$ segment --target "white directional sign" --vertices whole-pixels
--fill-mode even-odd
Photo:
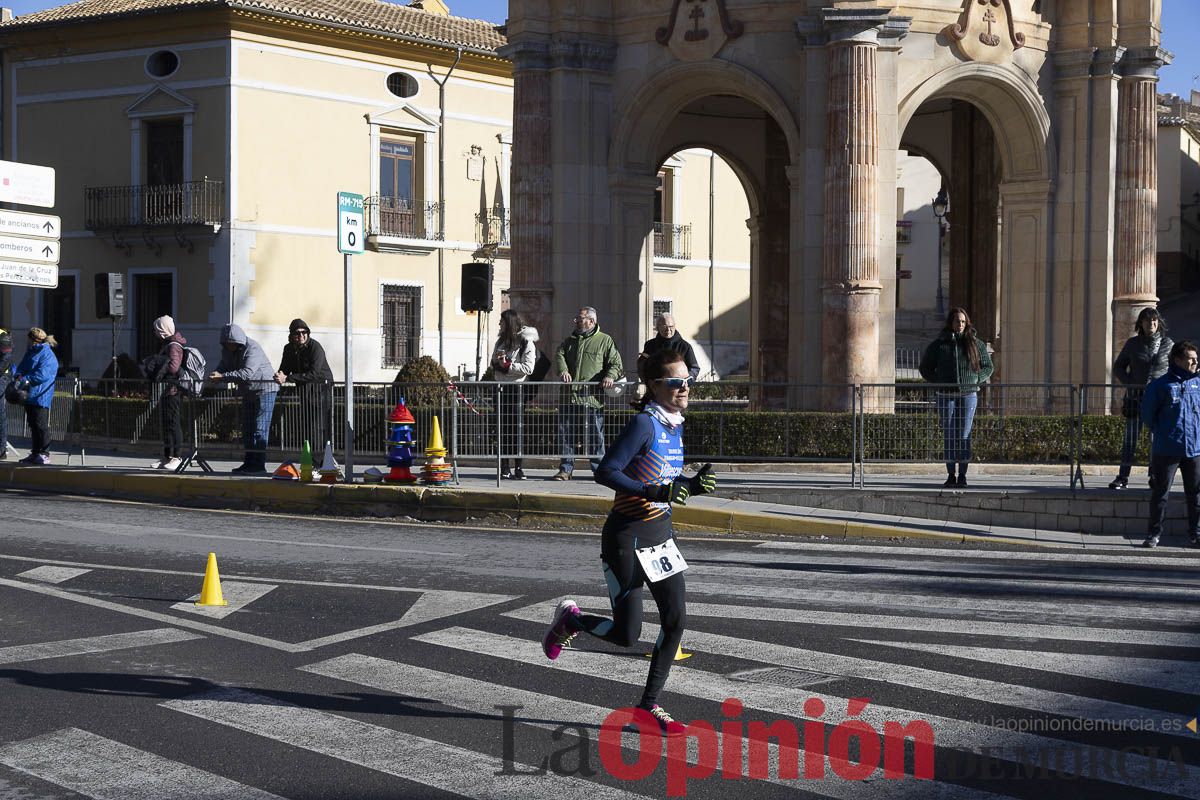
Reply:
[[[7,202],[51,208],[55,205],[55,172],[53,168],[0,160],[0,202]]]
[[[57,239],[30,238],[10,236],[0,236],[0,258],[31,261],[41,263],[59,264],[59,252],[60,244]]]
[[[54,288],[58,287],[59,271],[58,265],[53,264],[40,264],[29,262],[12,261],[0,259],[0,284],[20,285],[42,288]]]
[[[5,234],[40,237],[50,239],[58,239],[61,231],[61,221],[59,216],[6,210],[0,210],[0,234]]]
[[[338,248],[344,255],[363,254],[365,245],[364,206],[362,195],[346,192],[338,192]]]

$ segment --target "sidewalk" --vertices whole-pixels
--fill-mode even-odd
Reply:
[[[779,465],[777,472],[749,472],[739,465],[717,465],[718,495],[694,498],[673,513],[678,528],[685,530],[813,536],[835,539],[853,537],[912,538],[1022,545],[1126,548],[1139,545],[1145,534],[1148,494],[1145,489],[1069,491],[1065,466],[972,466],[969,489],[943,489],[941,465],[868,465],[866,490],[851,488],[848,465]],[[436,488],[377,485],[312,485],[228,475],[237,462],[213,461],[214,474],[202,474],[196,466],[180,475],[152,470],[152,459],[107,452],[88,452],[84,467],[74,455],[69,466],[60,452],[51,467],[16,466],[10,449],[10,461],[0,463],[0,487],[126,498],[177,504],[357,516],[408,516],[436,521],[497,518],[501,521],[599,527],[609,508],[613,492],[595,483],[585,466],[568,482],[548,480],[555,468],[527,468],[530,480],[497,482],[494,466],[462,465],[457,486]],[[1173,499],[1164,548],[1183,547],[1182,498]],[[358,475],[369,466],[384,468],[382,456],[366,456],[355,464]],[[1089,487],[1107,486],[1107,468],[1086,479]],[[1136,472],[1130,485],[1139,486],[1143,480]]]

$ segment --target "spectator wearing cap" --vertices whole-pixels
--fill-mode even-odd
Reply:
[[[12,354],[13,348],[12,337],[8,330],[0,328],[0,461],[7,459],[7,403],[4,399],[4,395],[12,379]]]
[[[185,359],[186,340],[176,329],[172,316],[164,315],[154,320],[153,329],[160,343],[159,351],[142,362],[143,372],[155,383],[163,383],[159,404],[163,444],[163,457],[153,466],[157,469],[176,470],[181,464],[181,453],[183,445],[183,435],[181,421],[181,399],[178,381]]]
[[[27,422],[31,432],[31,452],[19,463],[30,465],[46,465],[50,463],[50,413],[59,363],[52,349],[58,345],[55,337],[38,327],[31,327],[27,335],[29,344],[26,353],[15,371],[15,382],[18,389],[24,393],[23,403],[25,407]]]
[[[273,379],[280,385],[289,382],[296,384],[300,410],[300,439],[309,441],[314,450],[318,450],[330,439],[329,426],[332,403],[333,374],[321,344],[310,337],[310,328],[304,320],[297,318],[289,326],[289,342],[285,345],[280,365]]]

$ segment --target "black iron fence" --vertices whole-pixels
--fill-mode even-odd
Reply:
[[[136,185],[93,187],[85,187],[85,225],[90,231],[140,226],[182,226],[193,225],[216,226],[222,224],[224,204],[222,181],[205,179],[198,181],[161,185]]]

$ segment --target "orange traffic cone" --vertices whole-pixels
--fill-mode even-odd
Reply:
[[[201,606],[225,606],[229,604],[223,599],[215,553],[209,552],[200,598],[194,605]]]

